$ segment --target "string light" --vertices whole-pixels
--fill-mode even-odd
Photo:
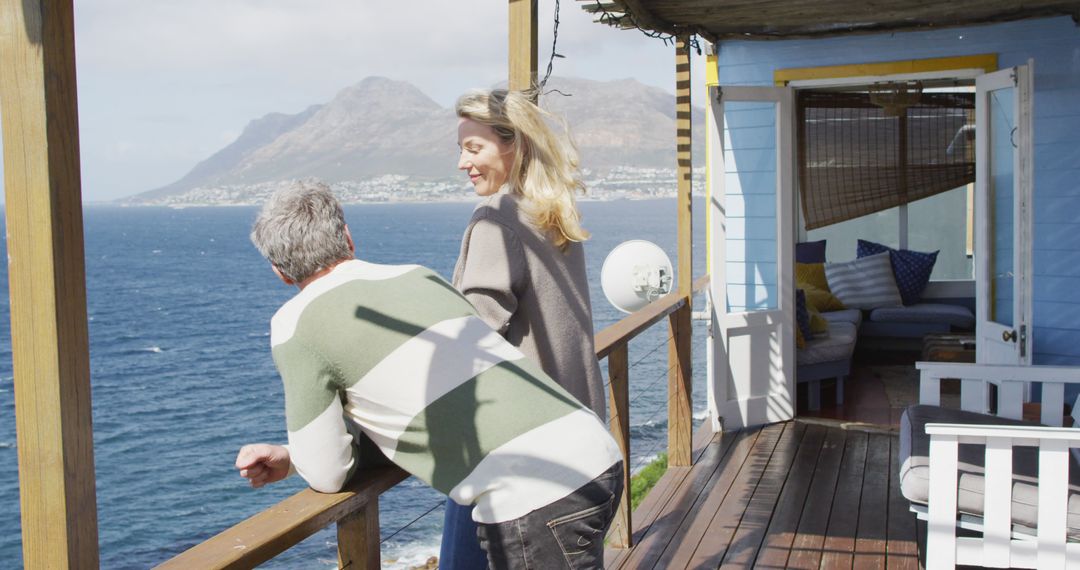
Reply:
[[[678,37],[673,34],[647,30],[643,27],[640,24],[629,10],[624,8],[625,10],[621,16],[617,16],[608,12],[604,7],[600,0],[595,0],[596,10],[601,13],[600,21],[612,25],[621,25],[623,19],[628,19],[632,25],[642,33],[648,37],[661,40],[666,45],[673,45],[678,41]],[[701,46],[699,40],[695,35],[691,34],[688,37],[688,46],[696,51],[699,57],[702,53]]]

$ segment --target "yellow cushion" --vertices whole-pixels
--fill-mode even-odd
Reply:
[[[795,276],[798,283],[808,284],[825,291],[830,291],[824,269],[824,263],[814,263],[810,264],[804,263],[796,263]]]
[[[816,335],[827,332],[828,328],[828,322],[813,305],[808,302],[807,307],[810,318],[810,329],[812,334]]]
[[[820,312],[834,311],[847,309],[846,307],[839,299],[826,289],[824,290],[809,284],[803,284],[799,285],[805,293],[808,308],[813,307]]]
[[[804,349],[806,342],[801,330],[798,326],[795,327],[796,337],[796,344],[798,349]]]

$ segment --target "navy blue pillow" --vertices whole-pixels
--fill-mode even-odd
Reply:
[[[877,243],[859,239],[857,243],[857,257],[861,258],[888,251],[895,279],[904,305],[910,305],[918,303],[929,281],[939,251],[928,253],[906,250],[899,250]]]
[[[810,315],[806,303],[805,292],[801,289],[796,289],[796,301],[795,310],[796,323],[805,339],[811,339]]]
[[[795,246],[795,254],[796,262],[801,263],[824,263],[826,260],[826,240],[819,240],[821,241],[797,243]]]

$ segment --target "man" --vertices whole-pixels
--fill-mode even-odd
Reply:
[[[600,419],[480,320],[469,303],[433,271],[417,265],[379,265],[352,258],[355,248],[338,201],[323,183],[302,182],[275,194],[260,212],[250,238],[284,283],[299,286],[300,292],[278,310],[271,321],[271,352],[284,384],[289,446],[258,444],[242,447],[235,465],[255,488],[284,478],[293,468],[318,492],[339,492],[357,468],[357,445],[350,430],[362,432],[394,463],[462,505],[474,505],[479,538],[492,568],[602,568],[603,540],[622,491],[622,455]]]

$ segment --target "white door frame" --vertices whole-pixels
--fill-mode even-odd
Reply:
[[[707,123],[709,153],[706,158],[710,176],[710,220],[711,258],[712,336],[710,340],[713,362],[708,380],[709,415],[715,430],[721,427],[729,429],[788,420],[795,415],[794,279],[792,275],[794,246],[793,127],[793,90],[788,87],[710,87],[711,120]],[[776,235],[777,305],[775,309],[735,312],[728,312],[727,207],[725,161],[728,144],[724,129],[724,104],[728,101],[753,102],[771,102],[775,104],[776,150]]]
[[[1032,65],[1028,64],[978,76],[976,80],[976,245],[975,254],[976,276],[976,361],[988,364],[1032,364],[1032,344],[1031,324],[1032,306],[1033,190]],[[1013,209],[1013,326],[1002,325],[991,320],[993,275],[990,261],[993,244],[990,193],[990,136],[994,136],[990,129],[990,107],[988,99],[990,92],[1015,86],[1014,108],[1015,134],[1010,134],[1016,147],[1013,159],[1014,198]]]

